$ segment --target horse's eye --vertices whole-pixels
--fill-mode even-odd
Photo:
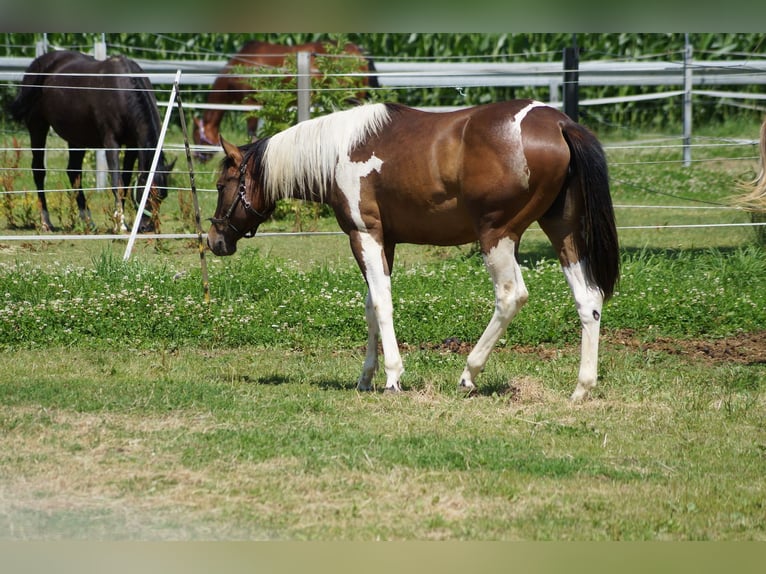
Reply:
[[[224,189],[224,185],[222,184],[217,184],[217,190],[219,194],[222,193],[223,189]]]

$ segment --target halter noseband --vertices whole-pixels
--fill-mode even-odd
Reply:
[[[251,155],[245,155],[240,165],[238,193],[228,210],[222,218],[208,218],[214,224],[224,224],[242,237],[249,238],[255,235],[253,228],[268,218],[268,214],[264,214],[253,208],[251,203],[246,196],[246,186],[245,181],[247,164]],[[261,220],[248,230],[243,233],[231,223],[231,218],[237,206],[241,202],[246,212],[257,217]]]

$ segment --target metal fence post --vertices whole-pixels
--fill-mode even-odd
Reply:
[[[307,52],[297,52],[297,103],[298,123],[310,119],[310,84],[311,80],[310,73],[310,61],[311,53]]]
[[[564,48],[564,70],[563,103],[563,110],[573,121],[577,122],[579,117],[579,52],[576,41],[576,35],[573,35],[572,46]]]
[[[692,91],[693,87],[692,74],[692,46],[689,41],[689,36],[685,33],[684,70],[684,99],[683,122],[683,162],[684,166],[690,166],[692,161],[691,152],[692,122]]]

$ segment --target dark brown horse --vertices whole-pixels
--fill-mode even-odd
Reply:
[[[35,59],[26,70],[19,93],[9,108],[14,119],[25,123],[29,131],[33,153],[32,165],[41,213],[41,225],[44,230],[53,230],[44,193],[46,141],[50,127],[70,145],[67,172],[72,188],[77,189],[77,202],[82,220],[93,226],[82,188],[82,164],[86,150],[104,148],[115,199],[115,217],[122,221],[124,190],[129,187],[136,160],[139,168],[138,187],[144,188],[161,129],[160,118],[152,86],[148,78],[136,75],[144,73],[137,63],[120,55],[101,61],[76,51],[57,51],[47,53]],[[173,167],[165,163],[163,154],[156,169],[151,196],[151,204],[155,212],[167,192],[167,174]],[[154,230],[153,212],[147,209],[141,216],[140,231]],[[119,150],[125,145],[122,174],[119,169]]]
[[[605,155],[595,135],[552,107],[531,100],[517,100],[444,113],[429,113],[391,104],[369,104],[303,122],[274,136],[239,147],[220,140],[225,152],[218,184],[218,204],[208,235],[208,246],[217,255],[233,255],[239,238],[252,236],[274,210],[277,199],[290,197],[331,205],[367,283],[366,315],[368,326],[367,355],[357,387],[368,390],[378,363],[377,344],[382,341],[387,390],[399,391],[403,366],[394,332],[390,275],[397,243],[456,245],[477,241],[494,284],[495,308],[491,321],[468,357],[459,386],[471,390],[493,347],[528,296],[516,255],[521,235],[536,220],[551,240],[573,294],[582,326],[581,365],[573,400],[582,399],[596,384],[600,321],[603,301],[611,295],[619,275],[618,244]]]
[[[227,63],[221,75],[217,77],[213,84],[207,100],[207,104],[239,104],[245,101],[256,103],[252,93],[253,88],[246,78],[237,75],[237,68],[252,67],[255,71],[272,72],[277,71],[284,65],[286,56],[300,52],[312,53],[311,62],[312,75],[317,78],[320,74],[315,65],[314,54],[327,54],[329,42],[314,42],[295,45],[286,45],[257,41],[249,41]],[[194,121],[193,139],[196,145],[218,145],[220,124],[225,111],[221,109],[206,109],[201,117],[196,117]],[[359,46],[349,43],[344,46],[344,57],[354,57],[359,59],[359,72],[375,72],[373,61],[367,57]],[[355,78],[360,87],[378,87],[377,77],[372,75]],[[256,132],[258,119],[255,115],[248,117],[248,133],[253,137]],[[195,152],[196,157],[202,161],[208,161],[214,154],[203,152]],[[357,96],[359,100],[365,99],[366,93],[362,92]]]

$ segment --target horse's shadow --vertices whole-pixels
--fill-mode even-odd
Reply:
[[[269,373],[256,376],[248,374],[240,374],[233,377],[237,381],[247,384],[271,386],[280,386],[286,384],[298,384],[300,381],[296,378],[277,373]],[[317,381],[311,381],[309,384],[324,390],[354,390],[356,386],[355,382],[336,379],[325,379]]]

